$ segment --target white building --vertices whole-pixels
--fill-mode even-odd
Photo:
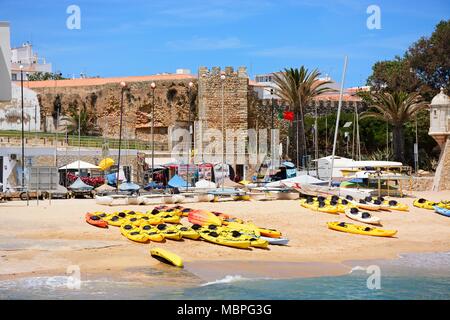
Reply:
[[[23,68],[24,80],[27,80],[29,75],[35,73],[39,72],[50,73],[52,72],[52,64],[46,62],[45,58],[39,58],[37,54],[33,52],[32,44],[28,42],[19,47],[11,49],[11,81],[20,81],[20,67],[22,64]]]
[[[10,38],[10,27],[8,22],[4,22],[0,21],[0,85],[0,101],[11,101],[11,78],[10,74],[11,66],[11,61]]]
[[[31,45],[19,50],[11,50],[10,45],[10,27],[8,22],[0,22],[0,130],[21,130],[22,125],[21,121],[22,107],[22,89],[20,83],[11,83],[11,75],[14,75],[14,66],[16,66],[20,75],[20,64],[16,64],[20,61],[30,68],[34,68],[37,64],[37,56],[33,55]],[[24,84],[23,93],[24,129],[27,131],[40,131],[40,107],[36,92],[28,88]],[[51,65],[46,64],[46,67],[50,66],[50,69],[42,69],[51,71]]]
[[[258,93],[258,98],[263,100],[278,99],[280,98],[274,94],[276,92],[277,86],[275,83],[274,75],[278,73],[270,73],[266,74],[256,75],[254,81],[250,81],[250,85],[253,85],[254,91]],[[331,81],[333,82],[327,85],[327,86],[335,90],[339,91],[339,84],[335,82],[328,76],[326,76],[317,80],[322,81]]]
[[[257,94],[259,99],[266,100],[275,99],[279,99],[279,97],[274,94],[275,90],[278,88],[275,83],[274,80],[274,73],[270,73],[268,74],[256,75],[255,80],[250,82],[251,85],[253,85],[254,90]]]

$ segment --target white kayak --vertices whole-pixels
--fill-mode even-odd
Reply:
[[[145,204],[145,198],[143,197],[139,196],[137,197],[128,197],[127,200],[127,204],[132,205],[138,205]]]
[[[112,205],[114,199],[112,197],[106,196],[95,196],[96,204],[105,205]]]
[[[377,211],[381,209],[381,206],[364,200],[354,201],[356,200],[348,200],[349,202],[350,203],[356,206],[361,209],[373,211]]]
[[[353,220],[369,224],[377,225],[381,224],[381,219],[378,217],[372,216],[370,213],[362,211],[356,208],[350,208],[345,210],[345,215],[349,218]]]
[[[289,243],[289,239],[285,238],[275,238],[260,236],[259,238],[263,240],[266,240],[269,244],[274,245],[287,245]]]

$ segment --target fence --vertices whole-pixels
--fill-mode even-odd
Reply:
[[[72,146],[76,147],[80,145],[81,147],[102,148],[103,144],[107,144],[109,149],[118,149],[119,145],[119,139],[88,136],[81,136],[79,140],[78,135],[69,135],[67,136],[63,133],[54,134],[56,133],[30,132],[24,132],[25,143],[29,143],[41,145],[46,145],[53,146],[57,143],[61,146]],[[121,146],[123,148],[142,150],[152,150],[152,145],[151,141],[146,141],[134,139],[122,139]],[[7,144],[17,143],[21,138],[21,131],[0,131],[0,143],[9,143]],[[168,151],[168,147],[167,143],[157,142],[155,140],[155,151]]]

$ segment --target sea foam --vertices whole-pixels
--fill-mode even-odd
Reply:
[[[224,284],[238,282],[246,281],[265,280],[269,280],[272,278],[247,278],[243,277],[240,275],[226,275],[224,278],[209,282],[205,283],[199,286],[206,286],[218,284]]]

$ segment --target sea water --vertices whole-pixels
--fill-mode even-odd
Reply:
[[[248,300],[253,299],[387,299],[393,300],[400,299],[450,299],[450,253],[403,254],[399,259],[380,261],[354,261],[346,262],[353,268],[350,273],[339,276],[291,279],[257,278],[245,277],[236,273],[211,281],[202,282],[181,287],[172,285],[162,286],[139,281],[120,281],[116,279],[102,278],[82,282],[80,289],[68,289],[66,285],[67,278],[62,276],[26,278],[8,281],[0,281],[0,299],[220,299]],[[374,266],[379,269],[379,286],[375,288],[367,283],[371,274],[367,272],[369,266]]]

